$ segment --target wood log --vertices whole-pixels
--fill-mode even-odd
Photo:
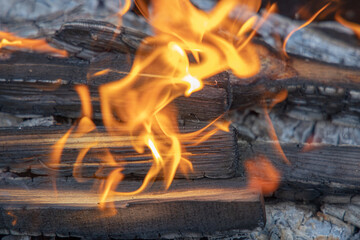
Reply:
[[[325,63],[294,56],[289,59],[285,59],[261,41],[258,41],[256,47],[262,63],[260,73],[253,77],[246,79],[240,79],[229,73],[229,83],[232,95],[231,109],[244,108],[255,105],[267,98],[271,99],[273,95],[282,90],[287,90],[290,97],[294,95],[301,96],[304,102],[307,98],[311,98],[315,95],[320,96],[323,101],[332,102],[339,104],[344,103],[347,105],[354,103],[355,105],[359,100],[360,85],[359,81],[360,73],[359,69]],[[342,101],[339,102],[340,97]]]
[[[286,49],[287,53],[305,57],[319,61],[359,68],[360,50],[355,34],[349,29],[334,21],[325,21],[323,22],[313,22],[309,25],[297,31],[291,36],[286,45]],[[282,41],[295,29],[301,26],[305,21],[292,20],[279,14],[272,14],[258,31],[258,33],[262,38],[266,42],[278,51],[282,51]],[[317,10],[313,10],[315,14]]]
[[[72,176],[73,165],[80,150],[98,141],[98,144],[91,149],[86,156],[81,166],[83,178],[105,177],[109,171],[119,167],[124,167],[123,173],[128,176],[139,177],[145,176],[149,169],[152,163],[152,157],[151,153],[148,149],[142,154],[137,153],[132,146],[130,142],[136,138],[128,136],[112,136],[106,133],[104,127],[99,127],[97,132],[93,132],[79,138],[73,135],[67,140],[60,165],[49,165],[50,155],[52,150],[51,146],[55,144],[63,135],[67,130],[62,127],[43,128],[5,129],[0,129],[0,169],[7,170],[16,173],[27,173],[38,175],[48,175],[56,172],[60,176]],[[194,171],[189,173],[188,177],[192,179],[207,177],[208,178],[228,178],[234,176],[238,165],[238,154],[235,136],[234,133],[218,132],[208,140],[198,145],[194,145],[196,139],[185,141],[184,145],[186,149],[185,157],[188,157],[193,164]],[[119,164],[118,166],[111,166],[101,161],[101,157],[105,154],[105,149],[109,149]],[[198,130],[193,127],[183,127],[180,131],[185,132]],[[185,176],[180,172],[175,176],[178,178],[184,178]],[[102,174],[94,173],[101,168],[103,169]]]
[[[22,180],[22,185],[10,181],[0,186],[0,228],[2,232],[8,232],[12,234],[36,236],[40,235],[65,237],[74,236],[89,239],[109,237],[125,239],[144,238],[204,237],[234,230],[254,228],[265,224],[265,215],[262,197],[258,194],[245,189],[244,182],[238,179],[228,180],[211,180],[207,179],[191,181],[181,180],[175,181],[168,192],[149,192],[129,197],[123,196],[114,197],[114,207],[117,212],[113,214],[107,207],[103,210],[98,209],[99,195],[92,191],[87,191],[83,184],[58,179],[58,192],[55,198],[51,184],[41,177],[29,181]],[[139,183],[125,182],[121,190],[128,191]]]
[[[193,94],[190,98],[181,97],[176,102],[182,119],[186,118],[204,120],[209,120],[215,118],[231,107],[233,109],[250,106],[255,104],[266,95],[269,91],[276,92],[286,88],[291,94],[300,90],[304,98],[315,93],[338,102],[339,95],[343,96],[344,100],[359,101],[360,92],[358,79],[360,74],[357,69],[347,68],[295,57],[285,60],[262,42],[257,42],[257,50],[262,62],[262,67],[259,74],[248,79],[240,79],[228,72],[217,75],[208,80],[204,90]],[[96,52],[98,57],[94,60],[86,61],[77,58],[61,59],[38,54],[20,53],[14,53],[7,59],[0,60],[0,83],[2,111],[25,116],[33,114],[44,115],[51,114],[74,118],[78,116],[80,105],[77,96],[69,96],[75,94],[72,90],[74,84],[89,84],[94,100],[98,99],[97,88],[100,84],[120,79],[130,71],[131,67],[132,55]],[[110,74],[98,77],[90,77],[94,72],[110,68]],[[98,101],[94,101],[96,120],[101,118]],[[54,82],[61,86],[55,91],[44,91],[44,88],[50,88]],[[26,94],[22,95],[16,89],[27,89]],[[35,88],[41,83],[46,86],[41,89]]]
[[[239,149],[241,153],[241,161],[252,158],[259,155],[265,156],[271,160],[276,167],[281,173],[282,177],[281,181],[285,188],[290,187],[299,191],[302,189],[316,189],[320,194],[339,193],[360,193],[360,176],[359,165],[360,159],[359,154],[360,150],[358,146],[341,145],[337,146],[325,144],[316,144],[311,151],[303,151],[310,144],[286,143],[281,143],[281,146],[287,158],[291,164],[286,164],[280,153],[274,146],[274,142],[257,141],[250,143],[239,141]]]
[[[101,118],[97,89],[100,84],[120,79],[130,71],[133,57],[131,54],[121,54],[128,46],[129,52],[133,51],[144,36],[134,31],[129,31],[125,28],[119,30],[114,26],[101,22],[91,21],[79,21],[65,24],[52,40],[60,46],[77,56],[80,50],[90,54],[89,56],[81,55],[88,60],[74,58],[64,59],[31,53],[11,52],[4,52],[8,57],[0,60],[0,81],[1,111],[24,116],[28,116],[32,114],[43,115],[56,115],[77,118],[80,107],[80,103],[77,96],[73,96],[73,84],[89,84],[93,96],[96,120]],[[240,79],[228,72],[217,75],[206,81],[208,83],[202,91],[195,93],[189,98],[181,97],[175,101],[179,109],[179,115],[182,120],[186,119],[207,120],[214,119],[228,109],[244,108],[258,103],[269,91],[276,92],[286,88],[291,94],[301,91],[304,98],[314,93],[321,95],[338,103],[339,95],[343,96],[345,103],[349,105],[347,100],[357,103],[360,97],[360,86],[358,80],[360,73],[357,69],[347,68],[318,62],[297,57],[286,60],[261,41],[257,41],[256,45],[262,64],[259,75],[246,79]],[[94,73],[105,69],[111,69],[110,74],[98,77],[89,77]],[[54,82],[61,86],[53,91],[44,91],[44,88],[52,88]],[[108,37],[114,34],[119,31],[118,41],[114,41]],[[73,37],[78,30],[84,38]],[[41,83],[46,86],[41,89],[35,88]],[[26,94],[18,93],[26,88]],[[94,34],[103,38],[93,38]],[[82,46],[91,46],[90,50]],[[106,44],[112,40],[111,44]]]
[[[21,117],[25,117],[35,115],[52,115],[73,118],[79,117],[81,106],[80,100],[74,89],[74,84],[88,84],[93,101],[95,119],[101,119],[101,112],[99,102],[99,95],[97,89],[100,84],[117,80],[123,78],[130,70],[131,66],[126,55],[122,54],[104,54],[94,61],[90,63],[86,61],[73,58],[68,59],[54,58],[50,58],[46,55],[25,53],[18,52],[12,54],[10,58],[4,61],[0,61],[0,105],[1,111],[11,113]],[[218,81],[217,85],[207,85],[202,91],[194,93],[191,97],[181,97],[175,100],[179,115],[179,119],[183,121],[187,119],[206,121],[214,119],[225,112],[228,108],[228,97],[225,89],[220,87],[224,78],[222,74],[209,81],[213,82]],[[107,68],[110,68],[114,71],[107,75],[92,78],[88,76]],[[116,62],[116,68],[111,68]]]

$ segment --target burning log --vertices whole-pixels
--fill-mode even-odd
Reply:
[[[97,89],[100,84],[117,80],[122,78],[130,71],[131,65],[128,60],[127,55],[121,54],[103,54],[96,60],[89,62],[75,58],[66,59],[62,58],[50,58],[44,55],[19,52],[12,54],[9,59],[0,61],[0,103],[2,111],[14,114],[24,118],[35,115],[50,115],[61,116],[71,118],[78,118],[81,107],[81,102],[74,89],[74,85],[79,84],[88,84],[93,101],[94,109],[94,119],[101,119],[99,96]],[[190,97],[181,97],[175,101],[179,114],[179,118],[183,120],[189,119],[199,121],[206,121],[214,119],[225,112],[228,107],[228,97],[225,89],[221,88],[224,81],[222,74],[211,80],[212,85],[205,86],[203,90],[195,93]],[[108,68],[112,69],[110,74],[99,76],[91,76],[95,73]],[[115,61],[117,67],[113,66]]]
[[[43,177],[31,179],[16,180],[6,179],[7,184],[1,184],[0,195],[0,232],[21,235],[40,236],[79,237],[94,238],[107,236],[116,238],[143,238],[147,239],[158,238],[191,237],[200,237],[223,233],[236,229],[251,229],[265,224],[264,208],[262,197],[258,194],[242,188],[244,184],[240,179],[212,181],[207,179],[191,181],[179,180],[175,181],[168,192],[149,192],[134,196],[120,196],[114,199],[113,208],[106,206],[102,211],[98,207],[98,194],[88,191],[89,184],[80,184],[70,180],[58,179],[58,192],[56,198],[49,180]],[[124,181],[124,189],[130,191],[139,183],[132,181]],[[160,186],[152,186],[156,189]]]
[[[49,164],[50,156],[53,150],[52,146],[60,139],[66,130],[64,127],[51,127],[53,128],[4,129],[0,130],[0,144],[1,148],[0,155],[0,169],[22,175],[24,174],[29,176],[48,175],[56,174],[60,177],[68,177],[78,173],[73,173],[74,161],[80,150],[89,146],[94,146],[87,154],[85,159],[80,165],[81,171],[80,178],[102,178],[107,176],[110,171],[124,166],[123,175],[135,177],[144,177],[148,171],[152,163],[152,156],[149,149],[140,154],[133,149],[131,142],[136,140],[136,137],[126,136],[112,136],[106,133],[104,128],[99,128],[97,132],[90,133],[82,137],[77,137],[75,133],[68,140],[62,153],[62,162],[59,164]],[[235,135],[233,133],[219,132],[203,143],[197,144],[197,139],[186,141],[184,144],[188,152],[186,155],[193,164],[194,172],[189,172],[187,176],[191,179],[204,178],[230,178],[236,175],[238,163],[238,153]],[[118,162],[116,166],[101,161],[109,150]],[[194,127],[184,127],[180,130],[185,133],[191,131],[198,130]],[[183,178],[186,176],[179,171],[176,178]],[[206,133],[199,135],[199,139],[205,136]],[[95,147],[93,143],[98,143]]]

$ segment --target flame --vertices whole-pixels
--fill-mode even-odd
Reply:
[[[108,69],[104,69],[104,70],[99,71],[91,75],[91,77],[95,77],[105,75],[107,74],[112,70]]]
[[[124,178],[123,170],[108,150],[101,160],[105,163],[118,168],[111,172],[101,184],[102,194],[100,198],[100,206],[104,207],[109,199],[117,195],[131,195],[140,193],[146,189],[159,177],[163,178],[165,190],[170,187],[177,171],[185,174],[193,169],[192,163],[186,158],[187,153],[181,142],[191,139],[195,145],[207,139],[220,130],[229,131],[230,122],[221,121],[223,115],[214,120],[204,128],[195,132],[183,134],[179,133],[177,124],[176,109],[172,103],[175,98],[182,96],[187,97],[203,88],[205,79],[223,71],[230,70],[240,78],[250,77],[258,73],[260,69],[260,61],[255,48],[251,41],[257,30],[269,15],[275,10],[276,6],[272,5],[261,19],[256,16],[261,4],[260,0],[253,1],[241,0],[228,0],[220,1],[209,13],[198,9],[188,0],[163,0],[151,1],[151,11],[147,10],[148,5],[139,0],[134,2],[153,27],[155,35],[145,39],[138,49],[131,71],[126,77],[100,86],[99,91],[101,110],[104,125],[109,135],[120,135],[131,136],[131,142],[134,149],[140,154],[149,149],[152,154],[151,165],[140,187],[132,192],[124,192],[118,191],[119,185]],[[53,146],[52,163],[59,163],[62,149],[70,135],[78,137],[95,130],[95,124],[91,121],[92,114],[91,101],[89,91],[85,86],[79,85],[76,89],[83,105],[81,119]],[[95,141],[82,149],[77,157],[73,173],[80,181],[82,160],[90,149],[98,144]],[[91,75],[99,77],[110,72],[109,68]],[[236,19],[230,16],[234,9],[242,9]],[[267,163],[262,162],[261,167]]]
[[[59,166],[61,159],[62,152],[68,139],[75,129],[75,137],[80,137],[96,129],[95,125],[91,119],[92,117],[92,111],[91,100],[89,90],[87,86],[83,85],[76,85],[75,89],[79,95],[82,105],[82,116],[79,120],[77,126],[75,125],[70,128],[63,137],[56,142],[52,147],[52,151],[50,157],[50,165],[55,167]],[[81,176],[81,165],[82,161],[86,154],[92,147],[96,146],[97,142],[88,144],[90,145],[81,150],[76,160],[73,171],[73,175],[78,181],[82,181]],[[56,187],[54,183],[54,188],[56,191]]]
[[[125,2],[123,6],[122,5],[122,0],[119,0],[119,5],[123,7],[118,11],[117,15],[118,13],[118,16],[122,17],[124,14],[128,12],[131,6],[131,0],[125,0]]]
[[[288,57],[289,57],[286,51],[286,45],[291,36],[296,32],[301,29],[307,26],[315,20],[318,15],[322,13],[331,3],[332,2],[330,2],[325,5],[319,10],[309,19],[307,21],[297,28],[293,30],[288,34],[283,43],[282,50],[285,56]]]
[[[65,57],[69,54],[64,50],[57,49],[52,47],[47,43],[45,39],[28,39],[19,37],[11,33],[7,32],[0,31],[0,38],[1,40],[0,45],[0,49],[6,47],[10,47],[17,50],[19,49],[23,49],[44,53],[52,53]]]
[[[280,183],[280,174],[267,158],[263,156],[260,156],[254,159],[248,160],[245,162],[245,166],[248,176],[248,188],[252,190],[259,191],[263,194],[266,195],[273,193],[278,187]]]
[[[269,106],[265,106],[264,109],[264,113],[265,119],[268,125],[269,130],[268,128],[270,138],[271,138],[274,143],[274,146],[277,151],[277,152],[287,164],[290,164],[290,162],[287,158],[281,146],[274,127],[272,123],[271,119],[269,115],[269,111],[277,104],[283,101],[287,98],[288,94],[288,90],[282,90],[274,96]]]
[[[357,37],[358,38],[360,39],[360,25],[353,22],[348,21],[346,20],[341,16],[339,10],[335,15],[335,20],[337,21],[344,26],[352,30]]]
[[[17,222],[18,218],[13,212],[9,211],[8,210],[7,215],[8,215],[14,218],[13,219],[11,222],[12,226],[15,226]]]

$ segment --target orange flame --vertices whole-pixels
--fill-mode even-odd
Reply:
[[[264,107],[264,113],[265,119],[268,125],[269,129],[269,135],[273,142],[274,142],[274,146],[277,151],[277,152],[287,164],[290,164],[290,162],[287,158],[281,146],[270,117],[269,115],[269,111],[277,104],[283,101],[287,98],[288,94],[288,91],[286,90],[282,90],[273,98],[271,103],[266,107]]]
[[[0,49],[6,47],[11,47],[15,49],[24,49],[38,52],[47,53],[53,53],[64,57],[68,55],[66,51],[64,50],[57,49],[52,47],[43,39],[29,39],[23,38],[16,36],[13,34],[8,32],[4,32],[0,31],[0,38],[1,40],[0,45]]]
[[[296,32],[301,29],[307,26],[315,20],[317,16],[323,12],[323,11],[332,3],[330,2],[325,5],[319,10],[307,21],[303,24],[297,28],[293,30],[288,34],[283,43],[282,50],[285,56],[288,57],[289,57],[286,51],[286,45],[291,36]]]
[[[104,75],[108,74],[111,70],[109,69],[105,69],[100,71],[99,71],[95,73],[92,75],[91,76],[91,77],[95,77]]]
[[[129,11],[129,10],[131,6],[131,0],[125,0],[125,2],[123,6],[122,6],[121,2],[123,1],[119,0],[119,5],[123,7],[118,11],[118,15],[121,17],[122,16]]]
[[[248,176],[248,188],[252,190],[259,191],[263,194],[266,195],[273,193],[278,187],[280,182],[280,174],[277,170],[271,163],[270,161],[263,156],[260,156],[256,158],[245,162],[245,166]]]
[[[178,170],[185,174],[193,169],[192,164],[185,156],[186,150],[181,142],[187,139],[194,139],[194,145],[204,141],[219,130],[229,131],[230,122],[219,122],[221,116],[213,121],[203,129],[192,133],[180,134],[177,125],[176,110],[172,103],[174,99],[180,96],[189,96],[193,93],[202,89],[204,85],[203,80],[211,76],[229,69],[240,78],[249,77],[257,74],[260,68],[260,62],[254,46],[250,41],[264,20],[257,23],[256,12],[260,9],[261,1],[233,0],[220,1],[210,12],[205,12],[198,9],[188,0],[158,0],[152,2],[151,12],[146,9],[144,2],[136,1],[140,11],[147,15],[148,20],[154,28],[155,36],[146,38],[138,49],[131,71],[127,76],[117,81],[101,85],[99,89],[102,117],[106,129],[110,135],[129,135],[134,149],[139,153],[143,153],[147,147],[152,153],[152,164],[139,188],[131,192],[117,192],[118,185],[124,177],[122,172],[123,168],[119,167],[112,171],[101,185],[103,191],[100,201],[100,206],[104,206],[105,202],[114,195],[132,195],[144,191],[157,177],[161,176],[164,182],[165,190],[169,188]],[[95,126],[91,119],[92,112],[88,88],[78,85],[76,89],[83,105],[81,118],[76,129],[77,136],[94,130]],[[81,163],[86,154],[97,142],[93,143],[81,150],[78,156],[74,170],[74,177],[81,177]],[[53,155],[53,161],[58,162],[61,151],[56,149],[63,147],[73,128],[58,142]],[[243,8],[251,17],[238,17],[234,22],[229,14],[237,7]],[[119,166],[108,150],[102,160],[113,166]],[[273,4],[263,19],[267,18],[276,8]],[[92,75],[99,76],[109,73],[107,69]],[[212,130],[205,130],[213,125],[217,128]],[[207,131],[204,136],[198,137],[203,131]]]
[[[257,73],[259,69],[259,61],[255,52],[249,60],[237,51],[236,46],[231,42],[217,34],[216,29],[220,27],[230,27],[222,24],[233,7],[237,6],[236,1],[228,1],[224,3],[220,3],[208,14],[197,9],[188,1],[153,1],[153,10],[149,17],[151,23],[155,28],[156,36],[147,38],[139,49],[132,70],[128,76],[118,81],[103,85],[99,89],[104,123],[109,131],[113,128],[129,129],[128,134],[135,136],[142,141],[133,142],[133,146],[139,153],[143,152],[145,146],[151,150],[153,157],[153,164],[139,189],[131,193],[112,192],[114,194],[135,194],[144,190],[162,171],[164,175],[165,189],[169,188],[178,168],[185,169],[191,169],[193,165],[185,158],[181,156],[184,151],[180,141],[181,137],[177,129],[175,115],[170,110],[174,107],[169,106],[173,99],[182,95],[189,96],[194,92],[203,88],[202,80],[230,67],[239,76],[244,77],[251,76]],[[120,170],[116,170],[109,177],[107,181],[107,189],[115,189],[108,183],[116,184],[121,175]],[[188,53],[192,53],[197,63],[189,63]],[[164,77],[154,78],[139,77],[147,75],[159,75]],[[160,138],[168,139],[168,144],[164,145],[162,141],[156,141]],[[183,15],[184,10],[190,17]],[[106,199],[103,194],[102,202]],[[111,194],[110,190],[105,195]],[[249,52],[254,50],[245,49]]]
[[[62,152],[65,146],[67,141],[72,133],[76,127],[75,137],[80,137],[96,129],[95,124],[91,121],[92,115],[92,111],[91,100],[89,92],[88,87],[84,85],[76,85],[75,89],[79,95],[82,105],[82,116],[78,122],[77,127],[75,125],[70,128],[65,135],[52,146],[52,151],[50,157],[50,165],[55,167],[59,166],[61,159]],[[81,164],[83,159],[88,151],[98,143],[96,141],[88,146],[81,150],[76,160],[73,171],[73,175],[78,181],[82,181],[81,178]],[[55,182],[54,184],[54,189],[56,190]]]
[[[337,21],[344,26],[350,29],[354,32],[358,39],[359,38],[360,40],[360,25],[353,22],[348,21],[343,18],[340,14],[340,12],[336,12],[335,16],[335,20]]]

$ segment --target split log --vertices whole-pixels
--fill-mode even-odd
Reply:
[[[147,149],[143,154],[139,154],[132,148],[131,141],[136,139],[130,136],[112,136],[106,133],[104,128],[99,127],[97,132],[93,132],[79,138],[73,135],[67,140],[60,165],[48,165],[50,158],[51,148],[65,133],[66,129],[62,127],[54,127],[50,128],[0,129],[0,169],[7,170],[16,173],[24,173],[28,172],[31,175],[47,175],[58,172],[58,176],[72,176],[73,165],[80,150],[87,147],[97,141],[99,143],[91,149],[86,156],[81,166],[82,176],[86,178],[103,177],[107,175],[109,171],[119,167],[124,167],[123,173],[128,176],[139,177],[145,176],[149,169],[152,163],[152,157],[151,152]],[[208,178],[229,178],[234,176],[238,165],[238,152],[234,133],[218,132],[208,140],[198,145],[194,145],[196,139],[183,142],[187,152],[185,155],[193,164],[194,171],[189,173],[188,177],[192,179],[207,177]],[[106,164],[101,160],[105,153],[106,148],[110,151],[119,165],[114,167]],[[193,127],[185,127],[180,130],[186,132],[198,130]],[[176,176],[183,178],[186,176],[179,172]],[[95,172],[101,168],[103,169],[102,174]]]
[[[8,232],[12,234],[36,236],[40,235],[65,237],[74,236],[92,239],[104,237],[111,237],[124,239],[147,238],[202,237],[242,229],[251,229],[265,224],[265,215],[262,197],[258,194],[245,189],[242,181],[238,179],[216,181],[207,179],[191,181],[179,180],[173,183],[170,190],[166,193],[160,192],[144,193],[130,197],[122,196],[114,197],[114,206],[117,213],[113,214],[106,208],[102,212],[98,207],[99,195],[92,191],[86,191],[86,186],[70,181],[58,181],[58,195],[54,197],[53,189],[41,177],[28,181],[22,180],[24,185],[19,185],[19,181],[14,185],[10,183],[0,185],[0,228],[2,232]],[[130,191],[135,184],[131,182],[125,182],[121,190]]]

